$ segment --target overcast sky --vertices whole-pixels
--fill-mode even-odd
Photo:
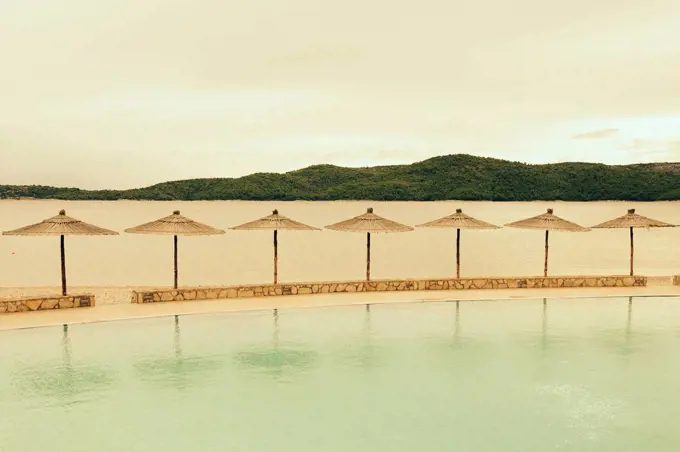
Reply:
[[[172,179],[237,176],[259,171],[286,171],[321,162],[351,166],[413,162],[439,154],[466,153],[530,162],[587,161],[614,163],[680,160],[680,0],[353,0],[331,1],[307,0],[0,0],[0,184],[43,184],[103,188],[132,188]]]

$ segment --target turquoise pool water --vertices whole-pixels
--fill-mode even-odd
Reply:
[[[517,451],[677,452],[680,448],[680,299],[668,298],[613,298],[373,305],[368,313],[364,307],[313,308],[203,316],[168,318],[71,326],[65,335],[60,327],[0,332],[0,452],[155,451],[336,451],[340,452]]]

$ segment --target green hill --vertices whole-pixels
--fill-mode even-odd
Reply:
[[[634,200],[647,201],[680,199],[680,163],[659,163],[616,166],[588,163],[567,163],[536,165],[459,154],[437,157],[413,164],[362,168],[346,168],[329,165],[318,165],[283,174],[259,173],[239,178],[196,179],[163,183],[140,189],[87,191],[74,188],[60,188],[41,186],[0,186],[0,198],[24,198],[79,200],[110,200],[123,199],[146,200],[407,200],[422,201],[456,199],[465,200],[521,201],[538,200],[590,201],[601,200]]]

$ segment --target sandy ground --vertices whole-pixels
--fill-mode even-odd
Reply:
[[[139,305],[127,303],[117,303],[101,304],[92,308],[87,308],[8,314],[0,315],[0,330],[4,330],[68,324],[86,323],[178,315],[219,313],[241,311],[353,305],[415,302],[492,300],[591,297],[619,297],[680,296],[680,287],[667,284],[655,284],[647,287],[635,288],[514,289],[422,292],[376,293],[313,295],[205,301],[176,302]],[[130,288],[74,288],[74,292],[90,289],[91,292],[107,294],[111,296],[118,294],[127,294],[128,301]]]

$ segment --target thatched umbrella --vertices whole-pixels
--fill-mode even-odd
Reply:
[[[548,269],[549,235],[549,230],[572,232],[586,232],[590,230],[572,222],[563,219],[553,214],[553,209],[548,209],[545,214],[540,215],[523,220],[511,223],[505,226],[510,227],[535,230],[545,230],[545,247],[544,270],[544,276],[547,277]]]
[[[328,229],[337,231],[367,233],[367,255],[366,280],[370,282],[371,248],[371,233],[409,232],[414,230],[414,228],[384,218],[377,215],[373,212],[373,208],[368,208],[367,213],[326,227]]]
[[[630,229],[630,275],[633,276],[634,272],[634,235],[633,228],[640,228],[665,227],[676,227],[674,225],[645,217],[635,213],[635,209],[629,209],[626,215],[605,222],[591,227],[601,229],[618,228],[623,228]]]
[[[174,236],[174,288],[178,289],[178,236],[200,236],[224,234],[225,231],[194,221],[181,215],[177,209],[172,215],[125,230],[126,233],[161,235],[170,235]]]
[[[456,209],[455,213],[439,219],[417,226],[418,227],[441,228],[456,228],[457,232],[456,243],[456,277],[460,279],[460,243],[461,229],[478,229],[482,230],[495,229],[499,229],[499,227],[483,221],[475,219],[463,213],[461,209]]]
[[[278,284],[278,231],[281,230],[321,230],[293,220],[279,214],[278,210],[274,210],[271,215],[262,218],[242,225],[230,228],[233,230],[273,230],[274,244],[274,284]]]
[[[58,215],[47,219],[41,222],[10,231],[3,232],[3,235],[24,236],[60,236],[61,268],[62,295],[67,296],[65,255],[65,235],[93,236],[98,235],[118,235],[118,232],[112,231],[77,220],[67,216],[65,210],[61,210]]]

